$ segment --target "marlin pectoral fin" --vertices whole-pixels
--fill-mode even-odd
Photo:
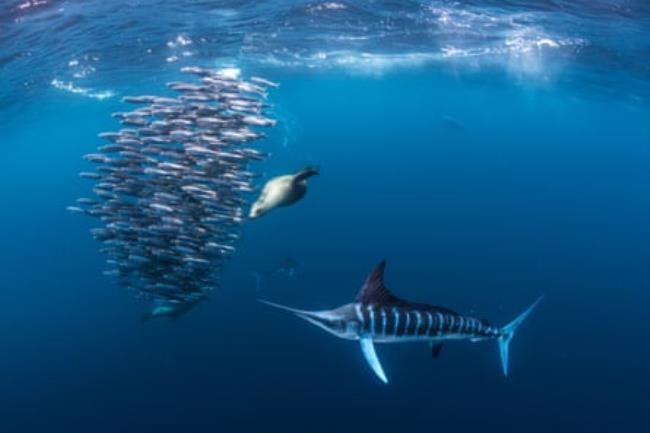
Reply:
[[[380,379],[384,383],[388,383],[388,380],[378,359],[377,355],[375,351],[374,346],[372,339],[366,338],[361,338],[360,341],[362,351],[368,363],[374,372]]]

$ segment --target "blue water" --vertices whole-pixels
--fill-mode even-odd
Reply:
[[[1,117],[0,178],[2,240],[0,339],[0,433],[276,431],[289,432],[376,431],[503,432],[640,432],[650,426],[650,328],[646,322],[650,291],[650,9],[645,1],[373,2],[223,1],[213,2],[5,1],[0,16]],[[88,232],[98,221],[69,213],[64,208],[91,191],[92,184],[76,175],[90,166],[81,157],[101,144],[95,134],[119,128],[110,113],[123,110],[122,95],[165,92],[164,82],[178,78],[181,65],[238,66],[244,75],[261,75],[282,83],[268,98],[279,124],[259,146],[273,155],[253,168],[267,179],[314,163],[322,168],[303,202],[243,225],[243,237],[208,300],[177,322],[138,323],[148,304],[103,275],[105,258]],[[339,340],[295,318],[255,302],[260,297],[302,308],[324,309],[350,302],[375,263],[387,258],[386,284],[400,297],[441,305],[505,325],[541,294],[546,298],[520,329],[511,346],[509,378],[502,376],[495,342],[450,343],[435,362],[425,344],[380,345],[376,348],[392,383],[383,386],[367,367],[356,343]],[[272,268],[288,255],[301,263],[294,277],[275,275],[257,290],[250,272]]]

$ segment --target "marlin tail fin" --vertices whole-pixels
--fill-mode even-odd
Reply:
[[[540,297],[530,306],[514,320],[501,329],[501,336],[498,340],[500,355],[504,376],[508,376],[508,365],[509,345],[514,335],[516,330],[523,321],[527,318],[543,297]]]

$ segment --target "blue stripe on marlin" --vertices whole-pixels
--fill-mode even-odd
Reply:
[[[426,313],[427,319],[427,328],[424,332],[424,335],[430,336],[430,334],[433,324],[433,317],[431,313],[432,312],[427,311]]]
[[[538,299],[513,321],[501,328],[491,326],[485,321],[462,315],[444,307],[417,303],[403,300],[393,295],[384,285],[384,272],[386,264],[383,260],[369,276],[353,302],[331,310],[311,311],[295,309],[266,301],[260,301],[271,306],[292,312],[301,318],[340,338],[360,341],[362,351],[368,364],[381,381],[387,384],[388,380],[374,348],[374,343],[391,343],[417,341],[434,343],[434,358],[439,354],[441,341],[450,340],[460,340],[479,341],[492,339],[497,341],[504,375],[508,375],[508,359],[509,345],[518,327],[530,314],[542,298]]]
[[[375,324],[373,307],[371,305],[367,305],[365,309],[367,317],[368,317],[367,324],[367,328],[363,331],[368,334],[372,334],[374,331]]]
[[[410,319],[410,311],[405,311],[405,322],[403,336],[408,336],[409,334],[410,324],[411,320]]]
[[[390,308],[392,309],[394,316],[394,322],[393,333],[392,331],[393,336],[397,336],[400,322],[400,312],[398,308],[394,307]]]

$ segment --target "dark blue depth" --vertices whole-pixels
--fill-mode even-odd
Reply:
[[[260,146],[273,154],[267,162],[253,167],[267,178],[314,164],[322,167],[303,202],[246,224],[238,251],[209,300],[175,323],[161,320],[140,325],[139,316],[148,306],[104,276],[104,259],[88,231],[97,221],[64,211],[77,197],[88,195],[93,185],[76,174],[90,166],[80,158],[101,143],[95,134],[119,127],[109,113],[125,109],[118,97],[128,93],[160,92],[179,66],[96,79],[90,87],[117,91],[117,96],[100,101],[46,86],[3,108],[0,185],[3,250],[0,260],[0,346],[0,433],[230,432],[528,432],[638,432],[650,425],[650,329],[646,322],[650,291],[650,114],[645,100],[629,96],[647,84],[647,75],[611,68],[612,83],[602,78],[610,65],[565,64],[556,82],[516,76],[496,66],[460,70],[434,63],[367,74],[338,67],[285,69],[252,62],[243,55],[243,74],[260,74],[282,84],[269,96],[280,124]],[[376,345],[392,383],[383,386],[367,366],[357,344],[336,339],[294,317],[258,304],[257,297],[307,309],[330,308],[352,300],[372,267],[387,258],[386,283],[396,296],[443,306],[505,325],[542,294],[546,297],[518,331],[510,347],[510,377],[503,378],[495,342],[447,344],[439,359],[433,360],[426,344]],[[288,256],[301,263],[294,277],[274,275],[257,290],[250,272],[271,269]]]

